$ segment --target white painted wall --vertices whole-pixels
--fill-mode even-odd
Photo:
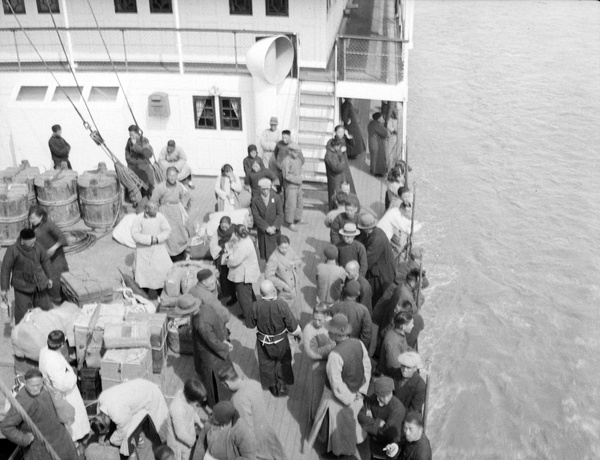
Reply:
[[[125,73],[120,76],[137,119],[154,148],[157,155],[169,139],[173,139],[187,152],[194,175],[217,175],[223,163],[230,163],[238,173],[242,173],[242,160],[247,155],[246,146],[251,143],[258,143],[254,136],[255,129],[253,118],[255,104],[251,78],[246,76],[218,75],[185,75]],[[47,144],[53,123],[62,125],[64,138],[72,145],[71,159],[74,169],[81,171],[95,168],[98,162],[105,161],[111,166],[107,156],[89,137],[78,116],[68,102],[53,102],[52,97],[57,86],[47,72],[25,72],[17,73],[1,72],[0,77],[0,168],[17,165],[23,159],[28,159],[32,165],[50,168],[52,164]],[[221,96],[242,97],[242,131],[194,129],[193,95],[208,95],[212,87],[218,88]],[[123,96],[120,92],[116,102],[88,102],[100,132],[111,150],[124,163],[124,148],[128,136],[127,127],[133,123]],[[281,130],[294,125],[297,80],[287,79],[278,86],[277,109]],[[165,119],[149,117],[147,110],[148,96],[157,91],[166,92],[169,96],[171,115]],[[110,73],[79,73],[78,77],[87,99],[91,86],[118,86],[115,75]],[[15,100],[21,85],[49,87],[44,102],[24,102]],[[73,80],[68,73],[58,73],[58,79],[64,85],[73,85]],[[77,102],[78,106],[86,119],[91,122],[82,102]]]
[[[249,16],[229,15],[229,2],[225,0],[179,0],[180,27],[188,28],[264,31],[295,33],[299,36],[301,48],[300,65],[306,67],[325,68],[343,16],[343,10],[348,0],[334,0],[328,13],[326,7],[326,0],[289,0],[289,17],[274,17],[266,15],[264,0],[253,0],[253,14]],[[115,13],[113,0],[93,0],[92,5],[101,27],[133,27],[140,28],[175,27],[175,14],[164,14],[150,13],[149,0],[137,0],[137,13]],[[173,33],[165,32],[161,38],[157,31],[140,33],[138,41],[144,55],[154,52],[159,60],[177,61],[177,50]],[[69,27],[95,27],[87,2],[83,0],[66,0]],[[104,50],[96,34],[71,31],[76,61],[79,54],[94,52],[104,56]],[[18,17],[24,27],[52,27],[50,14],[38,14],[35,0],[25,0],[27,13]],[[43,51],[45,46],[60,57],[60,50],[57,46],[57,38],[53,31],[35,33],[33,38]],[[121,53],[120,32],[106,33],[108,44],[114,53]],[[233,45],[224,43],[223,36],[204,35],[203,44],[216,48]],[[3,34],[0,46],[0,61],[5,53],[14,53],[12,40]],[[249,48],[256,38],[252,35],[238,34],[238,46],[244,49]],[[0,14],[0,29],[18,26],[12,15]],[[54,16],[58,26],[64,26],[65,12],[61,3],[61,13]]]

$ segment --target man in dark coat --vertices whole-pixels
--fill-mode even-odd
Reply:
[[[390,443],[400,444],[402,437],[403,422],[406,415],[406,410],[400,401],[393,395],[394,383],[390,377],[384,376],[374,380],[374,394],[366,398],[363,406],[358,415],[358,421],[363,428],[369,434],[370,444],[371,458],[376,460],[389,458],[386,453],[387,447]]]
[[[135,125],[131,125],[128,129],[129,133],[129,138],[126,144],[125,151],[125,158],[128,166],[140,179],[147,187],[147,190],[141,190],[142,196],[151,197],[155,183],[154,174],[150,160],[153,155],[153,150],[148,139],[142,136],[139,127]]]
[[[271,189],[272,183],[270,179],[266,178],[262,178],[259,182],[261,192],[260,195],[252,200],[251,208],[258,235],[259,252],[262,259],[268,260],[271,255],[277,246],[277,240],[284,217],[283,204],[278,195]]]
[[[44,385],[42,373],[37,369],[30,369],[25,375],[25,385],[16,396],[17,400],[61,460],[79,460],[77,450],[67,430],[59,418],[52,397]],[[52,458],[39,439],[33,435],[28,425],[12,405],[0,426],[1,433],[11,442],[24,448],[25,452],[24,459],[29,460],[52,460]]]
[[[340,115],[346,129],[354,142],[354,145],[348,149],[347,155],[349,159],[353,159],[365,152],[365,145],[360,128],[358,118],[355,113],[351,98],[345,98],[344,102],[341,107],[341,113]]]
[[[386,149],[386,142],[389,132],[383,124],[385,120],[382,117],[382,113],[378,112],[372,115],[372,121],[367,125],[368,137],[368,144],[370,155],[370,173],[376,176],[383,176],[387,174]]]
[[[351,193],[356,194],[356,190],[354,185],[353,178],[350,171],[347,154],[347,143],[352,141],[345,136],[345,130],[342,124],[335,127],[335,136],[326,143],[326,153],[324,159],[326,170],[328,190],[328,202],[331,203],[331,199],[338,189],[345,179],[350,185],[350,189]]]
[[[338,249],[338,264],[344,267],[349,262],[353,260],[357,261],[360,267],[359,271],[361,275],[365,276],[368,269],[368,264],[365,246],[354,238],[360,234],[355,223],[346,223],[343,228],[339,231],[342,240],[335,245]]]
[[[412,351],[408,351],[401,354],[397,359],[400,364],[401,374],[401,378],[395,381],[395,395],[403,404],[406,409],[410,412],[415,412],[422,414],[425,401],[426,391],[426,383],[418,370],[423,366],[419,353]]]
[[[391,458],[396,458],[399,460],[432,460],[432,452],[430,443],[423,431],[423,418],[419,413],[409,412],[404,421],[404,439],[400,447],[397,442],[389,446],[388,453]],[[399,451],[400,455],[396,457]]]
[[[36,243],[35,231],[29,229],[23,229],[16,243],[8,248],[3,259],[0,277],[1,297],[7,302],[7,293],[11,283],[13,287],[15,298],[15,324],[19,323],[29,309],[37,307],[47,310],[51,308],[48,289],[52,287],[50,260],[45,250]]]
[[[228,388],[217,378],[220,371],[233,365],[228,355],[233,350],[233,346],[229,341],[229,332],[226,326],[226,320],[218,314],[210,303],[203,304],[198,310],[199,301],[192,296],[188,294],[182,297],[190,298],[190,302],[194,302],[194,308],[198,311],[192,316],[194,365],[196,373],[199,375],[206,390],[208,405],[212,408],[217,402],[230,399],[231,393]]]
[[[372,293],[371,286],[364,276],[359,273],[360,267],[357,261],[354,260],[347,263],[345,267],[346,276],[345,280],[338,280],[331,286],[331,294],[334,300],[339,300],[342,296],[342,292],[347,285],[352,281],[357,281],[360,286],[360,291],[356,301],[365,306],[369,312],[369,314],[372,314]]]
[[[366,307],[356,301],[359,293],[360,287],[357,281],[350,281],[345,287],[342,296],[343,299],[333,304],[330,310],[332,316],[339,313],[345,315],[353,331],[350,335],[361,340],[368,350],[372,333],[372,322],[370,314]]]
[[[277,290],[271,281],[266,280],[261,283],[260,288],[262,299],[253,303],[250,316],[247,320],[249,325],[257,328],[257,339],[256,343],[262,387],[267,387],[274,396],[284,396],[288,394],[287,385],[294,384],[294,377],[291,360],[292,358],[290,346],[288,339],[288,332],[298,339],[301,339],[301,329],[291,310],[285,301],[277,298]]]
[[[63,161],[67,164],[67,168],[71,171],[72,167],[69,160],[70,146],[62,136],[62,129],[60,125],[57,124],[52,126],[52,131],[53,133],[48,142],[48,143],[55,169],[61,169]]]
[[[368,269],[365,277],[371,285],[373,302],[376,303],[381,297],[388,284],[394,281],[395,277],[395,259],[391,245],[384,231],[376,226],[378,221],[369,213],[360,216],[358,226],[361,231],[361,235],[357,238],[363,243],[367,252],[367,259]]]
[[[359,217],[357,213],[360,209],[360,204],[358,198],[350,195],[348,196],[344,207],[345,211],[337,215],[330,223],[330,242],[336,246],[342,239],[341,235],[339,233],[346,223],[350,223],[357,224]]]

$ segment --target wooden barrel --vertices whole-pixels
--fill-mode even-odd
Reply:
[[[48,213],[50,219],[59,227],[67,227],[72,225],[80,219],[80,214],[77,193],[77,172],[70,170],[50,170],[35,177],[34,181],[38,203],[45,208]]]
[[[89,171],[82,173],[77,182],[78,186],[79,200],[81,208],[81,215],[86,225],[94,229],[106,229],[112,227],[116,220],[120,211],[121,200],[120,185],[115,171],[108,171],[100,165],[98,171]]]
[[[15,243],[21,230],[27,226],[29,206],[28,197],[28,188],[23,184],[0,184],[0,245],[4,246],[8,246]]]
[[[29,191],[28,198],[30,206],[37,204],[37,201],[35,189],[34,180],[40,173],[39,168],[27,166],[20,171],[13,179],[13,183],[18,183],[27,184]]]

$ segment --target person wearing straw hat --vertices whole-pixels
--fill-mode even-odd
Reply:
[[[353,455],[357,453],[357,445],[365,440],[366,434],[357,421],[357,416],[363,404],[363,395],[367,394],[371,373],[371,362],[364,344],[359,340],[351,337],[352,327],[345,315],[339,313],[334,315],[332,319],[327,326],[331,338],[336,342],[336,346],[329,354],[326,367],[327,381],[308,440],[308,445],[313,445],[322,430],[326,441],[326,450],[334,455]]]
[[[33,229],[22,229],[15,243],[7,248],[2,263],[0,277],[1,298],[8,304],[7,294],[10,284],[14,289],[15,303],[14,316],[16,325],[20,322],[30,308],[38,307],[48,311],[51,307],[48,289],[53,287],[51,268],[51,263],[46,251],[36,243],[36,236]]]
[[[42,372],[38,369],[29,369],[24,377],[25,385],[19,391],[16,396],[17,401],[31,419],[33,423],[61,460],[78,460],[79,458],[76,448],[66,428],[59,418],[49,391],[44,384]],[[13,404],[0,424],[0,431],[10,442],[24,448],[24,460],[53,460],[46,450],[40,439],[32,434],[32,430],[24,420]]]
[[[159,207],[159,212],[167,218],[171,229],[169,236],[166,242],[166,246],[170,257],[173,262],[185,260],[186,256],[185,250],[190,245],[190,236],[186,226],[188,218],[188,212],[191,208],[192,202],[192,197],[186,188],[181,183],[177,181],[177,169],[174,167],[168,167],[166,174],[166,181],[159,183],[154,190],[152,199],[158,203]]]
[[[401,377],[395,380],[395,395],[401,401],[408,411],[414,411],[422,414],[423,408],[425,401],[426,385],[424,379],[420,374],[420,370],[423,369],[423,365],[420,354],[411,350],[403,353],[397,358],[400,365],[401,373]]]
[[[257,231],[260,257],[267,261],[277,246],[277,237],[280,232],[284,217],[283,204],[278,195],[271,189],[273,183],[268,177],[264,177],[257,182],[260,188],[260,195],[252,199],[251,207],[253,216]]]
[[[143,197],[151,198],[155,183],[154,171],[150,162],[153,155],[153,150],[148,139],[143,136],[138,126],[134,125],[130,125],[128,129],[129,135],[125,149],[125,157],[127,165],[139,178],[148,188],[140,190]]]
[[[54,330],[48,335],[47,342],[47,346],[40,350],[39,361],[39,367],[45,379],[49,380],[51,387],[65,395],[65,400],[75,409],[75,417],[69,431],[74,442],[85,437],[90,431],[90,426],[85,406],[77,385],[77,376],[62,354],[61,350],[66,341],[64,333],[59,330]]]
[[[395,277],[395,260],[391,245],[384,231],[377,227],[377,221],[371,214],[365,213],[359,217],[358,228],[361,230],[361,234],[358,238],[364,246],[366,250],[368,269],[365,277],[370,283],[372,290],[372,302],[375,303],[381,298],[388,284],[394,281]]]
[[[349,262],[353,260],[357,261],[360,267],[359,272],[362,276],[365,276],[368,269],[367,253],[363,244],[355,239],[360,233],[355,223],[347,222],[339,232],[342,240],[336,245],[338,249],[338,264],[343,267]]]
[[[401,443],[402,435],[403,422],[406,415],[406,410],[400,401],[393,395],[394,385],[394,381],[390,377],[384,376],[374,380],[373,384],[374,390],[374,394],[366,398],[363,406],[358,416],[358,421],[363,428],[369,435],[369,444],[372,460],[382,460],[391,458],[387,455],[387,446],[391,443]]]
[[[213,407],[218,401],[229,399],[231,393],[218,379],[219,370],[233,366],[229,354],[233,350],[233,346],[229,340],[229,332],[226,326],[228,321],[220,316],[211,303],[204,303],[199,307],[200,301],[188,294],[183,296],[191,306],[187,306],[186,310],[195,309],[196,313],[192,317],[194,367],[206,390],[208,406]]]
[[[187,161],[187,156],[184,151],[180,146],[177,146],[175,140],[169,140],[166,145],[161,151],[158,158],[158,162],[162,170],[166,173],[169,167],[175,167],[177,171],[177,180],[187,185],[191,189],[195,188],[192,182],[192,173]]]
[[[240,415],[231,401],[221,401],[214,407],[212,416],[206,424],[198,439],[192,460],[255,460],[257,456],[257,442],[251,427]]]
[[[287,303],[283,300],[277,298],[277,290],[271,281],[265,279],[260,286],[261,299],[253,303],[251,312],[247,320],[247,327],[257,327],[257,337],[256,344],[261,382],[264,388],[268,388],[273,396],[288,396],[288,385],[294,385],[294,375],[292,367],[292,357],[288,334],[292,334],[297,340],[301,339],[302,333],[299,324]]]
[[[281,133],[278,130],[278,118],[275,116],[271,116],[269,123],[269,128],[264,130],[260,138],[260,145],[262,149],[262,161],[265,167],[269,168],[272,163],[272,158],[278,142],[282,139]]]

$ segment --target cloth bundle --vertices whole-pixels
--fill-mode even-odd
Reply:
[[[168,323],[168,335],[167,339],[169,348],[176,354],[184,354],[193,355],[193,342],[191,320],[190,315],[185,317],[175,318],[170,319]]]
[[[61,278],[62,289],[68,300],[80,306],[87,303],[96,302],[101,302],[108,303],[113,301],[113,289],[108,283],[99,281],[100,277],[91,269],[83,269],[62,273]]]

